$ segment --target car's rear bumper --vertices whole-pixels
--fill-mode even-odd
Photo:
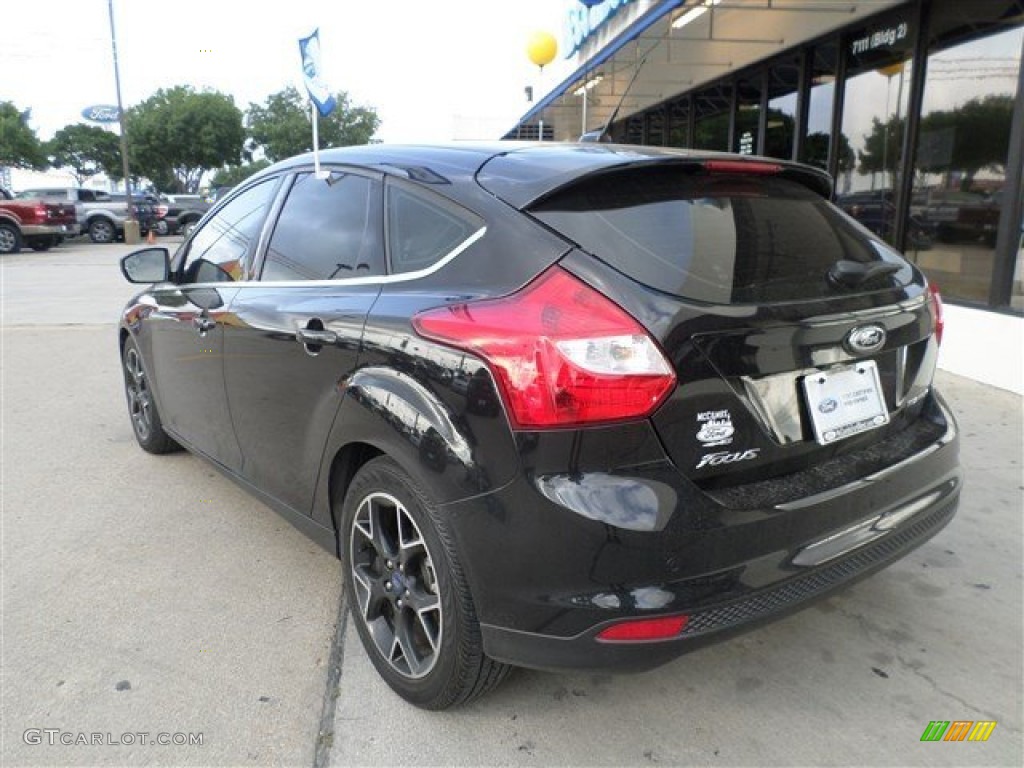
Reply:
[[[811,496],[760,507],[740,503],[730,506],[690,487],[680,475],[670,493],[660,496],[674,505],[659,530],[639,531],[635,515],[626,522],[633,530],[583,517],[549,500],[528,473],[494,494],[447,506],[474,593],[486,651],[491,657],[517,665],[550,669],[585,668],[650,668],[713,640],[785,614],[892,563],[936,534],[955,515],[961,487],[956,426],[949,411],[934,394],[924,416],[934,437],[926,446],[916,444],[890,465]],[[623,620],[686,615],[683,630],[667,640],[622,643],[597,640],[599,632]],[[618,473],[649,487],[668,484],[671,473],[648,466]],[[586,484],[588,472],[580,471],[577,482]]]

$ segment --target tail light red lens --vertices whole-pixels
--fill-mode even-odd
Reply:
[[[422,312],[412,319],[419,335],[475,353],[488,362],[502,392],[515,428],[565,427],[643,418],[653,412],[675,386],[676,375],[656,344],[639,323],[611,300],[559,267],[553,267],[515,294],[503,298],[451,305]]]
[[[685,627],[688,621],[688,615],[661,617],[648,619],[630,620],[611,625],[598,633],[597,640],[605,642],[640,642],[670,639],[679,635]]]
[[[929,284],[928,292],[933,320],[934,333],[937,341],[941,345],[944,329],[944,315],[942,298],[938,287],[933,284]]]

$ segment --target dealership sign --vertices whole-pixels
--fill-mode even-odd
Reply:
[[[82,110],[81,114],[83,118],[92,122],[103,123],[115,123],[119,121],[119,110],[117,106],[111,105],[93,105]]]
[[[577,52],[584,43],[614,16],[623,7],[630,4],[635,0],[580,0],[580,2],[572,5],[567,13],[564,31],[564,43],[565,57],[568,58]]]

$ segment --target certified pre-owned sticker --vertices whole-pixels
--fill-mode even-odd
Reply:
[[[735,431],[731,419],[731,413],[727,410],[717,410],[697,413],[696,421],[701,425],[696,436],[704,447],[711,447],[730,444]]]
[[[709,466],[716,466],[738,462],[751,460],[758,457],[760,449],[755,448],[744,451],[734,452],[723,451],[705,454],[696,466],[696,470]]]

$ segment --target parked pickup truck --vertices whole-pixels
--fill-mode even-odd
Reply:
[[[186,236],[212,205],[199,195],[179,194],[163,195],[155,207],[157,219],[155,225],[156,232],[161,235],[175,234],[179,232]]]
[[[79,231],[74,205],[35,198],[14,199],[7,190],[0,188],[0,254],[16,254],[24,244],[37,251],[44,251],[61,242],[66,237],[77,235]]]
[[[88,234],[93,242],[108,243],[124,236],[124,223],[127,218],[127,206],[124,195],[112,195],[104,191],[72,187],[31,188],[18,194],[19,198],[23,197],[30,198],[37,197],[49,200],[66,202],[79,206],[81,231]],[[154,216],[152,204],[148,202],[141,196],[133,196],[133,206],[142,234],[146,234],[153,224]]]

